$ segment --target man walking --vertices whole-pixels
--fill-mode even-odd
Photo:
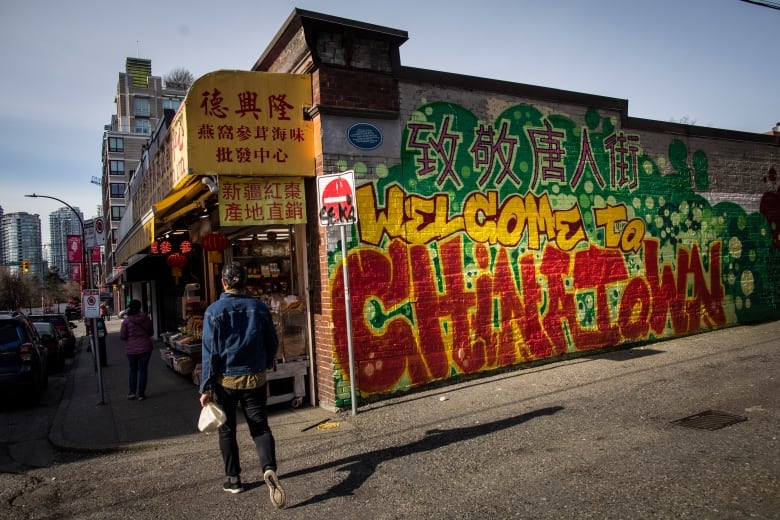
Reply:
[[[264,480],[268,487],[272,504],[277,508],[284,508],[286,494],[279,481],[276,471],[275,441],[269,426],[266,411],[267,398],[265,370],[273,367],[278,347],[278,339],[268,307],[260,301],[242,292],[246,282],[246,270],[239,262],[229,262],[223,267],[221,279],[224,290],[219,299],[207,308],[204,315],[202,339],[202,375],[200,387],[200,402],[203,407],[212,399],[224,409],[227,419],[219,431],[219,445],[227,478],[222,489],[235,494],[243,491],[238,444],[236,438],[236,407],[240,403],[259,458]]]

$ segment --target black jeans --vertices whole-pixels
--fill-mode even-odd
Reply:
[[[260,388],[249,390],[235,390],[214,385],[214,401],[222,407],[226,415],[226,422],[219,430],[219,444],[224,463],[226,476],[239,476],[241,472],[238,443],[236,439],[236,410],[238,403],[240,403],[252,438],[255,444],[262,472],[271,469],[276,470],[275,441],[269,426],[266,413],[267,395],[267,383]]]
[[[148,367],[151,356],[151,352],[139,354],[127,354],[129,368],[128,377],[128,387],[129,393],[136,394],[140,396],[145,396],[148,375]],[[105,353],[101,350],[101,356]],[[103,358],[102,362],[106,362]]]

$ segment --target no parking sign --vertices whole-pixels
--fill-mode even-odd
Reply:
[[[82,293],[82,306],[83,316],[86,318],[98,318],[100,315],[100,289],[85,289]]]
[[[342,173],[322,176],[317,178],[319,212],[320,224],[324,226],[353,224],[358,221],[357,208],[354,198],[355,191],[354,182],[354,171],[349,170]]]

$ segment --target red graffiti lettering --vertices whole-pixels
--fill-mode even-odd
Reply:
[[[677,269],[666,263],[659,267],[657,240],[644,241],[646,276],[630,276],[622,251],[592,246],[569,252],[546,246],[540,263],[532,251],[516,257],[513,249],[481,243],[466,245],[460,235],[432,246],[406,244],[401,240],[390,241],[387,250],[363,247],[351,252],[348,257],[357,387],[364,394],[387,392],[401,385],[417,386],[457,374],[472,373],[581,350],[593,349],[657,335],[676,334],[725,325],[724,293],[720,280],[720,242],[709,248],[709,273],[706,269],[697,246],[676,248]],[[334,270],[332,282],[335,360],[346,376],[348,359],[343,278],[340,268]]]

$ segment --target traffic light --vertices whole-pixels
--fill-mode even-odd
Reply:
[[[30,271],[30,261],[25,259],[23,260],[22,261],[22,270],[23,274],[28,274]]]

